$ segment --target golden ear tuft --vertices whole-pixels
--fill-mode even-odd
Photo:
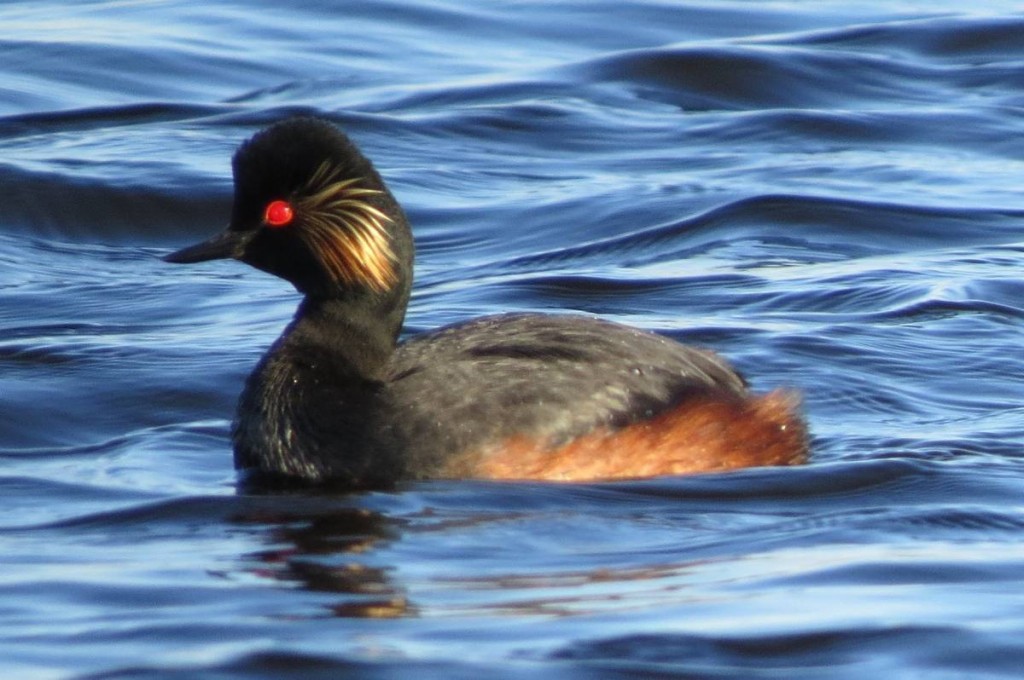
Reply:
[[[300,192],[295,204],[302,221],[302,236],[336,283],[350,287],[363,286],[378,292],[384,292],[397,284],[396,261],[389,235],[390,217],[366,199],[380,195],[381,191],[360,186],[361,178],[337,179],[338,170],[325,160]]]

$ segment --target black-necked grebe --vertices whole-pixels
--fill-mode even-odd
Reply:
[[[803,462],[807,451],[807,432],[789,392],[751,395],[743,378],[718,356],[645,331],[582,316],[513,314],[480,318],[398,342],[412,283],[413,239],[405,214],[369,161],[341,131],[325,120],[301,117],[270,126],[242,145],[233,159],[235,193],[230,224],[224,233],[165,257],[168,262],[185,263],[232,257],[289,281],[305,296],[292,322],[252,372],[241,395],[233,433],[236,468],[256,475],[329,483],[351,488],[384,487],[408,479],[463,477],[506,479],[588,480],[688,473]]]

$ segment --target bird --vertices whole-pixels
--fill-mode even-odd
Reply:
[[[371,162],[339,127],[325,117],[299,116],[272,123],[243,142],[232,157],[234,192],[228,227],[213,237],[164,256],[172,264],[232,258],[290,282],[302,296],[294,316],[245,380],[231,432],[235,464],[241,478],[252,482],[324,485],[345,489],[378,489],[429,478],[586,482],[725,471],[744,467],[803,464],[808,456],[808,432],[797,393],[785,388],[758,395],[727,361],[711,351],[684,345],[660,334],[578,313],[496,313],[401,339],[413,278],[414,242],[408,217]]]

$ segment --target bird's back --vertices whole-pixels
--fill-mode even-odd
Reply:
[[[680,344],[662,336],[621,325],[581,316],[520,314],[484,317],[419,336],[398,346],[385,379],[390,417],[401,432],[400,438],[432,465],[445,464],[445,459],[493,448],[513,439],[537,441],[538,445],[552,450],[596,429],[613,431],[650,419],[683,402],[699,399],[738,402],[748,396],[744,379],[715,354]]]

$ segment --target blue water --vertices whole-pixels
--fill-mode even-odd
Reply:
[[[1024,22],[1016,2],[911,1],[675,2],[648,0],[562,2],[407,0],[384,2],[42,1],[0,4],[0,480],[0,670],[10,678],[626,678],[953,678],[1020,677],[1024,659]],[[423,483],[391,493],[247,495],[236,490],[227,435],[235,399],[247,372],[290,317],[297,300],[287,284],[233,262],[172,268],[158,256],[220,229],[229,216],[231,151],[257,128],[296,112],[319,113],[341,124],[375,161],[413,220],[418,240],[417,282],[407,332],[503,310],[581,311],[649,328],[726,354],[762,390],[787,385],[801,390],[814,437],[812,461],[806,467],[604,484]]]

